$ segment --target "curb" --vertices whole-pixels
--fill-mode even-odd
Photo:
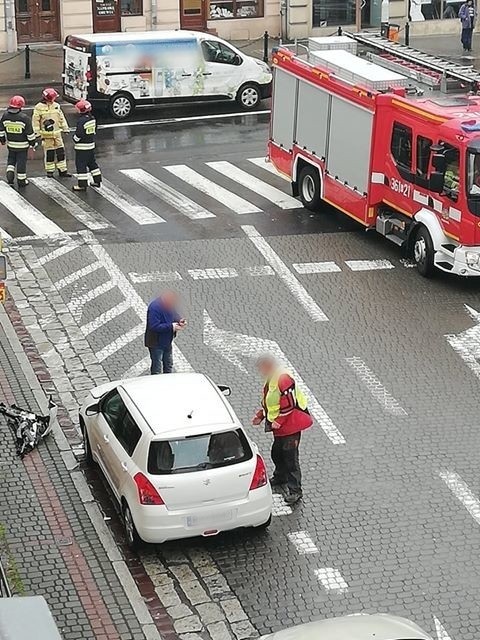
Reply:
[[[59,84],[58,81],[53,82],[43,81],[42,82],[38,81],[31,82],[29,81],[20,80],[17,84],[0,84],[0,93],[4,91],[13,91],[21,89],[36,89],[45,88],[46,86],[50,86],[57,89],[62,87],[62,84]]]
[[[122,560],[113,537],[105,523],[103,517],[85,478],[82,472],[77,471],[78,462],[65,435],[57,421],[52,431],[66,469],[69,473],[83,505],[118,578],[126,596],[129,601],[147,640],[163,640],[125,562]],[[31,388],[36,401],[42,412],[48,413],[48,401],[33,370],[4,307],[0,304],[0,323],[18,360],[21,368]]]

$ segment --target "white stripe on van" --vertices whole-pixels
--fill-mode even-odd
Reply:
[[[283,209],[294,209],[303,208],[303,206],[299,201],[280,190],[261,180],[226,161],[216,161],[205,163],[210,167],[232,180],[251,190],[279,207]]]
[[[179,192],[142,169],[132,169],[120,170],[120,172],[136,182],[143,187],[192,220],[198,219],[215,217],[215,215],[202,207]]]
[[[246,200],[217,184],[185,165],[164,166],[168,171],[186,182],[200,191],[213,198],[231,210],[238,214],[244,214],[261,213],[261,210]]]

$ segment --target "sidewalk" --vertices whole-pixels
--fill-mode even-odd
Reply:
[[[146,640],[160,640],[160,636],[143,600],[106,526],[103,516],[95,503],[89,488],[63,433],[58,426],[52,436],[36,450],[21,460],[15,454],[13,436],[4,419],[0,418],[0,554],[14,595],[43,595],[49,604],[63,640]],[[40,360],[34,373],[23,347],[30,358],[35,357],[33,344],[28,345],[29,337],[13,304],[9,301],[9,314],[22,338],[22,346],[2,304],[0,304],[0,401],[17,404],[44,413],[46,408],[46,398],[38,381],[49,377]]]

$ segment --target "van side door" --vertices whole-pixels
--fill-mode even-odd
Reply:
[[[243,59],[232,49],[225,44],[219,41],[206,39],[201,41],[201,46],[204,62],[204,70],[202,74],[204,79],[203,86],[203,96],[213,95],[235,97],[238,89],[243,82]]]

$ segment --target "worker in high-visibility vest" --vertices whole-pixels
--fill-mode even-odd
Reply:
[[[292,505],[299,501],[302,495],[301,472],[299,458],[299,447],[302,431],[309,428],[314,423],[307,407],[307,398],[297,384],[291,373],[285,370],[272,356],[267,355],[260,358],[257,362],[258,371],[265,379],[262,401],[262,408],[257,411],[252,420],[252,425],[260,425],[265,419],[265,430],[272,432],[274,440],[271,452],[271,456],[275,467],[273,476],[270,480],[272,486],[279,486],[286,485],[288,489],[288,494],[285,498],[286,503]]]
[[[42,100],[35,105],[32,120],[34,130],[37,136],[41,138],[42,145],[44,149],[44,160],[47,177],[53,177],[56,168],[60,178],[72,177],[67,168],[65,149],[62,133],[69,131],[69,127],[60,105],[56,101],[59,96],[58,92],[52,88],[46,88],[42,93]]]
[[[22,110],[25,106],[25,100],[21,95],[16,95],[11,98],[7,109],[0,119],[0,144],[7,146],[8,152],[6,175],[8,185],[13,186],[16,173],[18,187],[24,187],[28,184],[27,173],[27,162],[29,149],[34,149],[36,145],[36,137],[32,127],[32,123],[30,117]]]

